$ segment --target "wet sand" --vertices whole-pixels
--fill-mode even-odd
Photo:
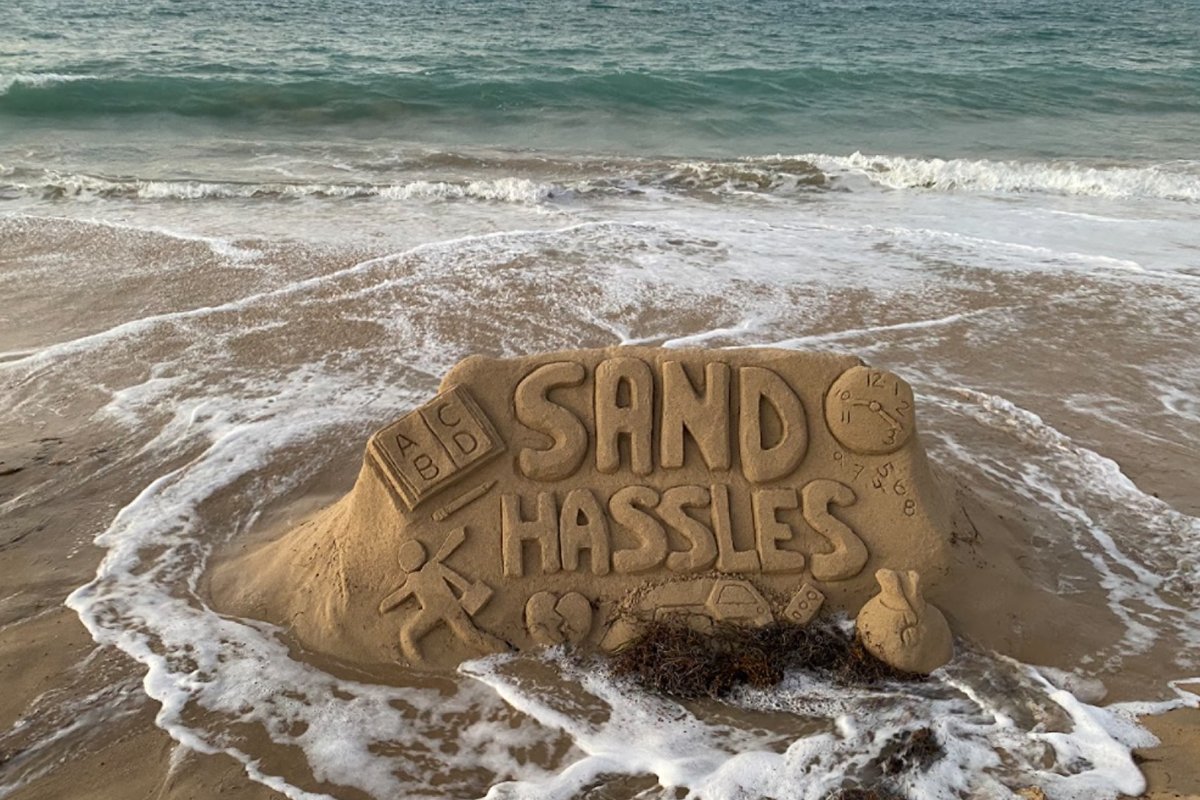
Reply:
[[[9,731],[0,755],[0,767],[35,775],[6,797],[117,800],[130,797],[177,798],[281,798],[285,796],[247,777],[240,763],[225,755],[200,753],[181,744],[154,724],[159,705],[138,690],[139,665],[121,654],[95,644],[72,611],[61,606],[66,592],[89,580],[99,558],[95,548],[74,546],[70,537],[35,529],[6,538],[0,569],[0,583],[17,591],[5,597],[5,618],[0,628],[0,682],[10,689],[0,698],[0,728]],[[1143,719],[1143,724],[1162,741],[1160,746],[1138,751],[1138,759],[1149,786],[1141,797],[1157,800],[1200,797],[1200,710],[1182,709]],[[327,494],[319,494],[279,513],[267,530],[277,532],[308,516],[314,505],[330,500]],[[22,470],[38,481],[54,481],[58,466],[39,449]],[[98,692],[86,718],[64,718],[56,708],[65,697],[76,699]],[[1058,653],[1043,648],[1041,664],[1054,662]],[[20,464],[10,450],[4,452],[5,465]],[[21,526],[8,519],[6,533]],[[46,737],[62,734],[57,742],[46,744]],[[21,749],[26,742],[34,747],[33,753]]]
[[[202,609],[208,601],[201,576],[216,553],[234,556],[350,489],[367,433],[432,392],[442,367],[473,350],[500,352],[494,336],[525,326],[519,349],[614,344],[613,332],[578,310],[603,297],[606,275],[587,251],[616,245],[576,231],[533,247],[516,246],[473,269],[470,245],[434,267],[421,251],[400,257],[377,272],[357,266],[393,250],[304,248],[296,242],[239,241],[254,257],[231,264],[216,250],[168,236],[74,223],[0,220],[0,269],[15,292],[0,321],[1,380],[8,405],[0,430],[0,686],[0,797],[282,797],[249,777],[230,755],[197,753],[155,726],[160,704],[146,695],[144,665],[109,644],[97,645],[64,600],[96,575],[104,551],[90,543],[163,476],[190,474],[216,440],[290,402],[287,392],[327,402],[326,373],[301,374],[310,364],[362,359],[379,379],[342,387],[359,394],[352,419],[315,440],[284,439],[244,482],[208,488],[199,507],[213,538],[192,552],[172,591],[183,603]],[[871,305],[882,291],[797,284],[775,302],[812,310],[761,338],[852,351],[915,377],[932,459],[984,465],[978,476],[957,470],[949,483],[995,518],[963,557],[1016,563],[1033,583],[1060,591],[1079,612],[1035,624],[1037,605],[1015,596],[1009,605],[1029,629],[999,623],[985,643],[1029,663],[1085,671],[1105,682],[1109,701],[1164,699],[1166,681],[1195,675],[1170,659],[1187,647],[1180,619],[1142,653],[1121,653],[1122,631],[1088,559],[1034,498],[995,480],[1020,446],[1032,454],[1098,452],[1113,460],[1145,497],[1146,517],[1124,517],[1130,499],[1115,495],[1110,508],[1092,507],[1103,529],[1137,536],[1136,525],[1200,514],[1194,479],[1200,458],[1178,422],[1154,409],[1158,398],[1138,364],[1189,370],[1191,289],[1092,274],[988,274],[944,264],[941,284],[952,299],[932,301],[922,288],[888,292],[884,311]],[[613,312],[634,338],[669,329],[674,336],[699,335],[712,344],[747,344],[746,337],[718,334],[748,297],[779,289],[747,279],[734,291],[705,287],[705,302],[675,307],[676,293],[644,293],[645,306]],[[1140,752],[1150,798],[1200,797],[1200,712],[1192,707],[1145,720],[1163,745]],[[309,775],[301,752],[264,745],[263,756],[298,785],[357,799],[359,789],[336,790]],[[1147,569],[1166,575],[1183,554],[1141,539],[1128,547]],[[1045,429],[990,402],[943,388],[960,384],[1038,412]],[[99,282],[78,275],[74,253],[112,259],[113,279]],[[390,335],[375,322],[403,307],[411,351],[379,340]],[[1195,608],[1194,590],[1179,574],[1167,578],[1160,592],[1179,608]],[[671,244],[665,235],[648,243],[669,258],[704,258],[704,243]],[[316,275],[329,279],[270,301],[245,301]],[[903,327],[944,313],[968,315],[944,329]],[[163,569],[148,544],[129,574]],[[254,411],[222,409],[220,399],[252,395]],[[188,716],[165,717],[177,736],[189,736]],[[971,427],[998,407],[1006,415],[995,426]],[[1149,336],[1142,329],[1147,314],[1157,314],[1159,328]],[[1149,625],[1156,611],[1136,608],[1137,621]],[[555,259],[556,272],[538,272],[541,258]],[[264,387],[253,382],[264,371],[280,379]],[[229,424],[209,434],[210,413]],[[549,286],[559,293],[552,302],[539,295]],[[174,278],[163,278],[157,265],[170,265]],[[474,296],[474,305],[448,302]]]
[[[102,554],[85,539],[111,515],[111,504],[122,496],[116,489],[99,497],[79,498],[69,506],[41,510],[36,514],[7,514],[0,528],[0,583],[5,589],[0,612],[0,681],[7,688],[0,696],[0,730],[5,731],[0,757],[0,793],[13,798],[202,798],[209,797],[262,798],[283,796],[247,778],[243,766],[227,756],[199,754],[183,746],[154,724],[160,706],[140,690],[140,665],[114,649],[97,646],[74,612],[62,605],[68,593],[92,577]],[[40,485],[54,486],[69,466],[61,453],[71,447],[65,441],[33,441],[25,446],[0,448],[5,500]],[[94,442],[91,463],[109,449]]]

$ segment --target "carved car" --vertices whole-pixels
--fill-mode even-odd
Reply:
[[[639,605],[641,610],[652,611],[656,622],[674,617],[701,631],[710,631],[715,622],[728,622],[756,627],[770,623],[773,619],[769,604],[753,585],[746,581],[734,579],[703,579],[668,583],[650,590]]]

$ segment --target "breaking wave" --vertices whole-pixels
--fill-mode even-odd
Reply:
[[[543,160],[535,171],[519,154],[485,161],[446,153],[433,153],[408,164],[413,179],[374,181],[370,165],[359,171],[359,180],[336,182],[298,177],[285,181],[255,181],[114,177],[0,165],[0,199],[28,198],[50,200],[138,199],[143,200],[276,199],[312,198],[333,200],[373,198],[425,202],[469,200],[532,204],[568,200],[577,195],[604,194],[628,196],[695,195],[737,197],[783,198],[827,191],[851,192],[896,191],[983,194],[1030,194],[1089,197],[1116,200],[1143,199],[1200,203],[1200,161],[1183,161],[1137,166],[1048,161],[1001,161],[853,154],[846,156],[815,154],[712,160],[599,159]],[[458,166],[447,177],[447,160]]]
[[[24,183],[0,183],[0,199],[7,194],[36,195],[48,200],[69,199],[101,199],[116,198],[148,200],[271,199],[317,198],[322,199],[356,199],[377,197],[392,200],[481,200],[517,203],[538,203],[567,193],[563,187],[522,178],[505,178],[456,182],[419,180],[392,184],[286,183],[245,183],[221,181],[116,179],[78,174],[62,175],[50,173],[40,180]]]
[[[953,192],[1036,193],[1111,198],[1147,198],[1184,201],[1200,201],[1200,162],[1185,161],[1145,166],[1089,165],[1066,161],[1051,162],[924,158],[864,154],[857,152],[848,156],[810,155],[798,156],[833,176],[856,175],[867,177],[872,183],[891,189],[918,189]]]
[[[95,80],[96,76],[88,75],[77,75],[53,73],[24,73],[6,74],[0,73],[0,97],[6,94],[13,88],[43,89],[57,85],[85,81]]]

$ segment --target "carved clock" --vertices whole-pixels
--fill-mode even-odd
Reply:
[[[842,373],[831,386],[825,398],[825,419],[830,430],[841,445],[854,452],[869,455],[887,454],[896,451],[906,443],[914,430],[913,394],[910,386],[893,373],[864,366],[855,366]]]

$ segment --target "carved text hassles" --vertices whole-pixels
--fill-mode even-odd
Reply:
[[[701,459],[713,482],[658,489],[632,481],[607,497],[587,487],[564,492],[541,491],[534,497],[502,494],[500,523],[504,574],[512,576],[586,570],[594,574],[637,573],[663,568],[679,573],[715,570],[732,573],[811,571],[818,580],[837,580],[857,575],[867,560],[867,550],[855,532],[830,513],[830,505],[848,506],[857,500],[850,487],[833,480],[813,480],[801,488],[759,486],[792,474],[805,457],[808,446],[807,416],[801,399],[783,377],[768,368],[708,362],[694,380],[679,361],[664,361],[657,382],[650,366],[638,358],[618,357],[601,361],[590,378],[584,365],[570,360],[543,364],[526,375],[515,388],[514,407],[519,423],[545,437],[545,447],[521,447],[516,464],[525,477],[547,483],[566,479],[581,470],[594,441],[595,470],[609,475],[626,468],[634,477],[683,468],[688,457]],[[779,514],[794,511],[833,547],[809,554],[782,545],[796,538],[795,530]],[[734,545],[732,506],[743,502],[754,522],[753,546],[739,549]],[[589,393],[588,413],[582,416],[552,394],[572,390]],[[751,486],[739,491],[720,481],[736,468]],[[623,531],[622,541],[637,541],[636,547],[614,548],[614,532]],[[687,543],[682,549],[669,547],[672,541]]]

